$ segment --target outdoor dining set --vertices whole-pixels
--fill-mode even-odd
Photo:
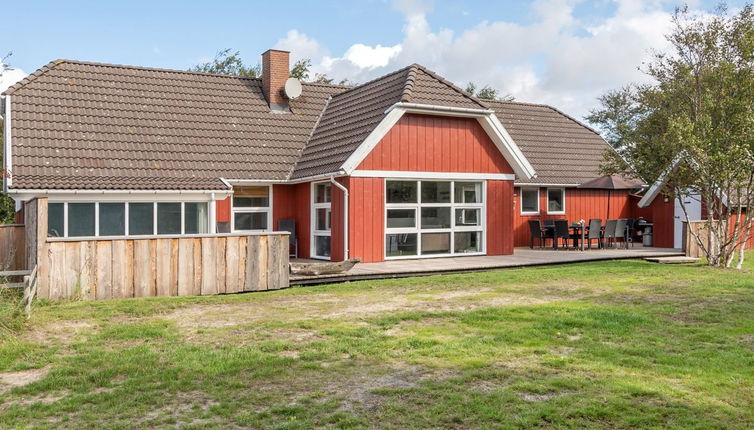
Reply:
[[[642,219],[623,218],[619,219],[609,219],[603,224],[602,219],[590,219],[588,223],[582,220],[578,222],[570,222],[566,220],[528,220],[531,235],[530,248],[534,248],[536,240],[541,248],[545,248],[547,239],[551,241],[553,249],[591,249],[594,242],[598,249],[609,248],[628,248],[629,244],[633,247],[636,242],[640,242],[645,246],[651,246],[651,231],[652,223]]]

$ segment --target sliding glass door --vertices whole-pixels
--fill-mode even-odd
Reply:
[[[386,219],[385,232],[385,258],[401,258],[441,256],[464,254],[482,254],[484,250],[484,226],[485,204],[483,197],[485,183],[476,181],[404,180],[387,180],[385,196]]]

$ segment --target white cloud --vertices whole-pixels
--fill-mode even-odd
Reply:
[[[426,17],[433,4],[420,0],[395,0],[391,4],[404,15],[403,40],[394,46],[353,44],[340,55],[331,55],[316,39],[292,29],[276,46],[293,51],[294,58],[311,58],[314,73],[325,73],[337,80],[347,78],[356,82],[363,82],[412,63],[420,63],[462,86],[471,80],[479,85],[490,85],[505,93],[513,94],[518,100],[552,104],[577,117],[585,115],[596,103],[596,97],[608,89],[647,79],[636,67],[649,58],[650,49],[661,49],[668,45],[663,35],[670,29],[670,14],[663,9],[661,0],[628,0],[616,2],[618,6],[613,15],[598,22],[590,21],[589,25],[580,21],[573,11],[576,0],[539,0],[532,4],[531,12],[534,19],[525,24],[505,21],[483,21],[472,27],[456,33],[448,29],[433,29]]]
[[[4,91],[9,87],[22,79],[28,75],[20,69],[8,69],[0,73],[0,92]],[[1,71],[4,65],[0,62],[0,69]]]
[[[321,61],[323,57],[327,56],[329,52],[318,42],[314,39],[302,33],[295,29],[288,31],[286,37],[277,41],[273,48],[276,49],[286,50],[291,52],[291,57],[292,63],[301,59],[311,59],[313,63]]]

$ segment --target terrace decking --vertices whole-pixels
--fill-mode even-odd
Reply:
[[[649,257],[664,257],[685,255],[680,249],[643,247],[639,246],[633,248],[623,249],[587,250],[589,251],[516,248],[513,255],[493,256],[475,256],[428,259],[394,260],[376,263],[360,263],[347,272],[339,274],[311,276],[290,276],[290,285],[309,285],[347,281],[418,276],[479,271],[496,269],[593,261],[624,259],[641,259]],[[319,260],[298,260],[309,262],[316,262]]]

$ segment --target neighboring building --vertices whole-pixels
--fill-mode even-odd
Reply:
[[[632,216],[633,205],[627,192],[613,191],[608,209],[608,191],[574,188],[599,176],[599,165],[608,146],[595,131],[553,108],[535,104],[478,100],[422,66],[412,65],[356,87],[304,83],[301,96],[289,101],[283,91],[289,71],[288,52],[271,50],[263,54],[263,79],[258,79],[63,60],[53,61],[4,92],[6,191],[22,210],[22,202],[43,195],[49,200],[49,235],[66,237],[178,235],[276,230],[280,220],[295,220],[299,256],[337,260],[355,256],[369,262],[400,258],[512,254],[514,246],[529,245],[527,219],[564,218],[572,220]]]

